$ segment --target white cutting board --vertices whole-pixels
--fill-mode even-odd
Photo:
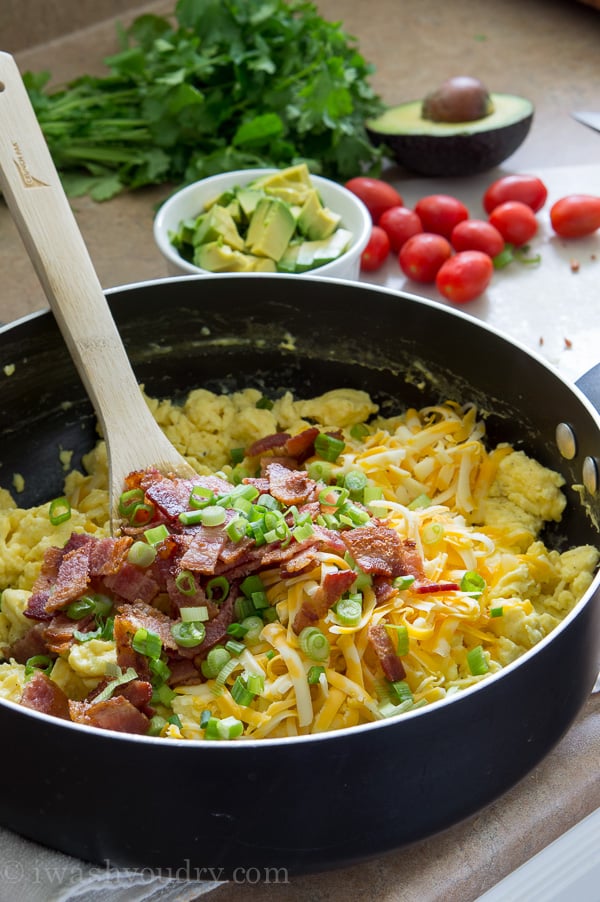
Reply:
[[[550,225],[549,212],[552,203],[568,194],[579,193],[600,195],[600,165],[538,169],[530,173],[542,178],[548,189],[548,201],[537,215],[540,225],[538,233],[530,243],[532,254],[541,253],[540,265],[528,266],[515,262],[495,273],[485,294],[476,300],[458,307],[463,312],[485,321],[542,356],[566,378],[574,380],[600,361],[600,231],[587,238],[567,241],[556,236]],[[406,205],[412,208],[420,196],[437,193],[453,194],[466,204],[472,218],[487,218],[482,205],[483,192],[495,178],[513,171],[508,168],[479,176],[456,179],[410,179],[394,182]],[[450,306],[455,306],[442,298],[433,285],[420,285],[405,278],[398,264],[396,255],[392,255],[380,271],[361,274],[361,280],[420,295]],[[580,268],[574,273],[571,267],[571,260],[577,260]]]

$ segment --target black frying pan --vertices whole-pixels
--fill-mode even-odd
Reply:
[[[287,869],[288,875],[338,866],[428,837],[483,808],[516,783],[547,754],[573,722],[593,686],[600,664],[600,607],[597,579],[580,603],[550,637],[505,670],[457,696],[393,720],[321,736],[231,743],[182,742],[110,733],[61,721],[0,701],[0,728],[5,739],[5,765],[0,772],[0,823],[26,836],[84,859],[135,867],[221,867],[230,877],[237,868]],[[543,536],[548,544],[561,550],[573,544],[598,544],[599,500],[595,484],[600,443],[600,418],[582,393],[522,347],[472,319],[440,305],[366,285],[296,276],[231,275],[163,280],[112,290],[108,298],[138,379],[153,396],[179,398],[195,387],[230,391],[253,385],[271,396],[286,389],[307,397],[341,385],[369,390],[385,414],[448,399],[474,402],[485,412],[490,442],[509,441],[565,476],[568,505],[563,520]],[[51,314],[39,314],[0,330],[0,368],[15,363],[14,375],[2,378],[0,398],[0,484],[10,489],[14,471],[24,474],[23,507],[59,494],[64,476],[58,457],[58,446],[74,450],[73,466],[96,440],[94,415]]]

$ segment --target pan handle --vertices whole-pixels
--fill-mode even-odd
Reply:
[[[600,362],[586,372],[576,381],[576,385],[586,396],[598,411],[600,411]]]

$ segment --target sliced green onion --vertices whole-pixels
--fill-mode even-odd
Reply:
[[[236,639],[240,639],[245,637],[247,630],[241,623],[237,622],[232,622],[228,627],[226,633]],[[244,601],[248,601],[245,598]]]
[[[320,504],[327,507],[334,507],[338,508],[342,507],[348,499],[349,495],[349,491],[345,488],[338,486],[331,486],[320,491],[318,498]]]
[[[71,505],[67,498],[63,496],[55,499],[50,503],[48,515],[51,524],[55,526],[59,525],[67,521],[71,518]]]
[[[221,694],[228,678],[240,664],[239,658],[232,658],[222,666],[215,679],[215,682],[212,688],[213,695],[217,696]]]
[[[200,606],[180,607],[180,614],[182,622],[206,622],[209,618],[208,608],[204,605]]]
[[[103,622],[102,618],[97,616],[96,622],[98,623],[97,629],[92,631],[82,632],[77,629],[73,630],[73,636],[80,642],[85,643],[94,639],[101,639],[108,642],[114,638],[114,617],[109,617]]]
[[[133,511],[136,506],[144,501],[144,493],[142,489],[136,488],[122,493],[119,499],[118,509],[120,514],[125,517],[130,518]]]
[[[460,583],[460,590],[477,596],[482,594],[482,593],[486,587],[486,582],[484,578],[475,571],[467,571],[463,576]]]
[[[313,660],[320,661],[326,660],[329,656],[330,648],[329,641],[322,631],[315,627],[308,626],[301,631],[298,637],[299,644],[301,649],[305,655]]]
[[[197,590],[197,584],[193,573],[189,570],[182,570],[176,575],[175,583],[177,590],[182,594],[186,596],[192,596],[196,594]]]
[[[203,510],[201,521],[204,526],[211,527],[222,525],[226,520],[227,514],[225,508],[219,505],[214,505]]]
[[[307,469],[308,476],[315,481],[321,481],[327,483],[330,481],[332,474],[332,469],[331,464],[325,461],[313,461],[308,464]]]
[[[346,598],[341,598],[335,606],[335,611],[336,617],[339,623],[345,626],[356,626],[360,621],[363,613],[362,604],[362,596],[358,595],[354,595]]]
[[[504,612],[504,608],[503,606],[499,606],[490,609],[490,616],[493,617],[499,617],[503,616]]]
[[[405,625],[398,625],[390,623],[385,623],[384,626],[389,630],[393,630],[397,636],[397,644],[396,653],[399,657],[408,654],[409,648],[409,639],[408,630]]]
[[[264,626],[264,621],[259,617],[255,615],[245,617],[240,624],[246,631],[245,638],[246,642],[252,644],[256,643],[259,639],[261,633]]]
[[[314,445],[316,453],[325,460],[331,462],[335,462],[338,458],[345,448],[345,442],[337,437],[325,433],[321,433],[316,437]]]
[[[251,598],[254,593],[265,591],[265,586],[259,575],[250,575],[244,579],[240,585],[240,588],[242,592],[246,597]]]
[[[191,526],[201,524],[203,523],[203,510],[196,510],[192,511],[185,511],[180,513],[178,518],[181,523],[186,526]]]
[[[343,506],[339,511],[341,521],[353,527],[363,525],[370,520],[370,516],[368,512],[362,509],[355,504],[350,502],[343,505]]]
[[[307,522],[297,526],[292,530],[292,534],[295,540],[299,543],[307,540],[314,534],[314,530],[313,526],[311,522]]]
[[[181,720],[179,716],[176,714],[174,714],[169,717],[167,722],[181,729],[183,725]]]
[[[364,490],[368,481],[366,476],[362,470],[353,470],[346,473],[344,480],[344,486],[348,489],[350,496],[354,500],[362,500]]]
[[[215,498],[214,492],[210,489],[203,486],[197,485],[192,488],[188,501],[190,507],[195,510],[203,509],[214,502]]]
[[[421,534],[422,541],[426,544],[431,545],[435,544],[443,539],[444,533],[444,527],[441,523],[433,522],[425,525]]]
[[[251,616],[255,613],[255,609],[251,599],[244,596],[238,596],[234,603],[234,607],[235,615],[240,621],[247,617]]]
[[[136,541],[130,546],[127,556],[128,562],[136,566],[143,568],[147,568],[155,561],[157,553],[154,547],[142,541]]]
[[[103,702],[111,698],[115,689],[119,686],[138,678],[138,674],[133,667],[129,667],[124,673],[118,668],[118,675],[106,685],[104,689],[93,699],[95,703]]]
[[[243,517],[234,517],[227,525],[225,530],[230,540],[236,543],[246,536],[248,524]]]
[[[236,465],[242,462],[245,456],[245,448],[240,447],[230,449],[230,459],[233,464]]]
[[[94,600],[91,596],[83,596],[83,597],[69,604],[66,609],[66,613],[69,618],[75,620],[80,620],[93,613],[95,613],[96,607]]]
[[[476,676],[484,674],[488,672],[489,668],[488,662],[482,647],[483,646],[479,645],[471,649],[467,654],[467,662],[472,675]]]
[[[321,665],[312,665],[309,669],[307,675],[307,681],[310,685],[314,685],[320,683],[320,678],[325,672],[325,668]]]
[[[216,727],[219,738],[225,740],[235,739],[236,738],[243,734],[244,726],[241,720],[229,715],[228,717],[218,720]]]
[[[415,510],[429,507],[432,502],[430,497],[427,494],[423,493],[414,498],[407,506],[409,510]]]
[[[144,535],[148,543],[153,546],[158,544],[169,536],[169,531],[165,524],[160,524],[160,525],[145,531]]]
[[[199,722],[200,727],[204,729],[212,716],[210,709],[204,709],[201,714]]]
[[[262,396],[256,403],[256,409],[263,409],[270,410],[274,407],[274,402],[266,396]]]
[[[176,642],[179,646],[187,648],[199,645],[204,641],[206,634],[206,629],[204,625],[201,621],[192,621],[184,622],[182,621],[178,623],[174,623],[171,627],[171,633]]]
[[[163,717],[159,715],[154,715],[151,719],[148,728],[147,735],[152,736],[160,736],[164,728],[167,724],[167,720]]]
[[[37,669],[49,676],[53,668],[54,662],[48,655],[43,655],[35,655],[28,658],[25,664],[25,676],[31,676]]]
[[[281,506],[279,502],[272,496],[268,494],[259,494],[259,495],[256,501],[256,506],[261,506],[267,509],[272,510],[280,510]]]
[[[246,647],[244,643],[231,639],[225,643],[225,647],[228,652],[232,655],[239,655],[244,651]]]
[[[393,682],[390,685],[390,692],[400,703],[405,702],[408,700],[413,701],[413,696],[409,684],[404,680]]]
[[[176,694],[170,687],[163,683],[161,686],[154,688],[151,699],[151,704],[155,705],[157,704],[161,704],[168,707],[176,696]]]
[[[139,628],[135,633],[132,639],[132,646],[135,651],[152,659],[159,659],[162,651],[162,643],[159,635],[144,628]]]
[[[167,682],[171,675],[171,672],[166,663],[159,658],[155,659],[150,659],[149,664],[150,671],[153,677],[155,682],[163,683]]]
[[[155,510],[153,505],[146,503],[141,503],[135,505],[129,518],[130,524],[134,526],[142,526],[149,522],[154,515]]]
[[[219,604],[225,601],[229,593],[230,585],[228,580],[223,576],[218,576],[210,579],[206,586],[206,594],[209,600]]]
[[[201,668],[203,675],[208,679],[216,678],[220,671],[231,659],[231,654],[223,645],[215,645],[208,653],[206,659],[202,661]]]
[[[416,578],[412,575],[407,574],[395,578],[392,583],[393,587],[399,590],[399,591],[403,591],[410,587],[414,582]]]
[[[242,677],[238,675],[231,688],[231,693],[235,702],[241,706],[249,706],[255,698],[255,693],[251,692]]]
[[[351,437],[357,441],[363,441],[370,433],[369,427],[363,423],[358,423],[360,424],[355,424],[351,427],[350,432]]]

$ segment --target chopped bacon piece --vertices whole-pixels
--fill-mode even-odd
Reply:
[[[90,548],[87,544],[66,553],[62,558],[53,590],[49,596],[46,605],[46,611],[51,612],[56,611],[82,596],[87,590],[90,582],[89,563]]]
[[[420,594],[434,593],[438,592],[455,591],[460,589],[459,583],[449,582],[420,582],[410,586],[410,591]]]
[[[150,574],[136,566],[125,562],[119,572],[105,577],[104,585],[125,600],[131,602],[141,601],[149,604],[159,592],[160,586]]]
[[[180,566],[182,570],[188,569],[194,572],[206,574],[214,574],[220,554],[226,543],[228,536],[222,528],[201,526],[194,528],[189,545],[180,561]]]
[[[132,645],[133,638],[138,629],[145,629],[158,635],[165,649],[173,650],[177,649],[177,645],[171,633],[171,619],[166,615],[152,607],[141,602],[131,605],[123,605],[115,617],[114,624],[114,637],[117,653],[117,662],[123,671],[132,666],[143,680],[150,678],[149,660],[146,656],[137,652]]]
[[[369,626],[368,633],[369,644],[375,653],[382,667],[385,677],[392,682],[403,680],[406,675],[402,662],[395,652],[392,640],[384,626],[380,623]]]
[[[153,689],[151,682],[135,679],[131,681],[117,686],[113,693],[113,697],[120,695],[124,696],[127,700],[148,717],[153,717],[154,710],[150,705]]]
[[[312,499],[315,493],[316,487],[315,481],[310,478],[305,471],[292,470],[276,462],[268,464],[267,473],[269,481],[269,490],[271,495],[286,506],[302,504]]]
[[[37,670],[29,679],[25,685],[20,702],[24,706],[47,714],[56,717],[69,720],[70,718],[68,697],[64,691],[44,673]]]
[[[173,521],[177,520],[179,514],[190,509],[189,500],[193,488],[198,485],[209,489],[216,495],[230,493],[232,486],[227,481],[216,476],[199,476],[193,479],[171,478],[163,476],[156,471],[151,470],[144,474],[140,481],[140,485],[148,499],[152,502],[163,515]]]
[[[106,700],[94,703],[69,701],[70,716],[73,721],[103,729],[126,733],[146,734],[149,726],[149,718],[135,707],[124,695],[116,695]]]
[[[126,536],[116,538],[100,538],[90,545],[89,558],[89,571],[91,577],[99,577],[117,573],[123,566],[132,543],[132,539]]]
[[[169,661],[169,665],[170,675],[167,681],[169,686],[176,686],[192,684],[196,684],[202,682],[203,678],[191,659],[173,659]]]
[[[284,449],[291,437],[289,433],[283,432],[279,433],[275,433],[257,440],[245,449],[245,455],[248,457],[258,457],[266,453],[275,449]]]
[[[298,634],[307,626],[312,625],[324,616],[327,612],[353,584],[356,578],[356,573],[351,569],[326,573],[320,586],[310,598],[306,598],[294,618],[293,627],[294,632]]]
[[[422,564],[415,550],[414,543],[402,540],[395,530],[383,525],[378,521],[373,520],[367,525],[343,532],[342,538],[355,561],[364,572],[393,578],[399,576],[411,574],[417,578],[423,576]]]
[[[319,433],[318,427],[310,427],[288,439],[285,444],[285,453],[299,462],[304,461],[314,453],[314,442]]]
[[[7,657],[14,658],[18,663],[25,664],[29,658],[38,655],[47,655],[49,651],[45,636],[45,631],[46,627],[44,623],[39,623],[34,625],[21,637],[14,642],[10,647]]]
[[[375,594],[377,606],[387,603],[397,592],[392,585],[388,578],[382,577],[375,577],[373,580],[373,589]]]
[[[93,614],[79,620],[73,620],[63,613],[59,613],[54,615],[51,621],[44,629],[44,637],[49,650],[54,653],[59,654],[63,654],[68,650],[75,640],[73,634],[75,630],[85,632],[87,627],[96,621]]]

